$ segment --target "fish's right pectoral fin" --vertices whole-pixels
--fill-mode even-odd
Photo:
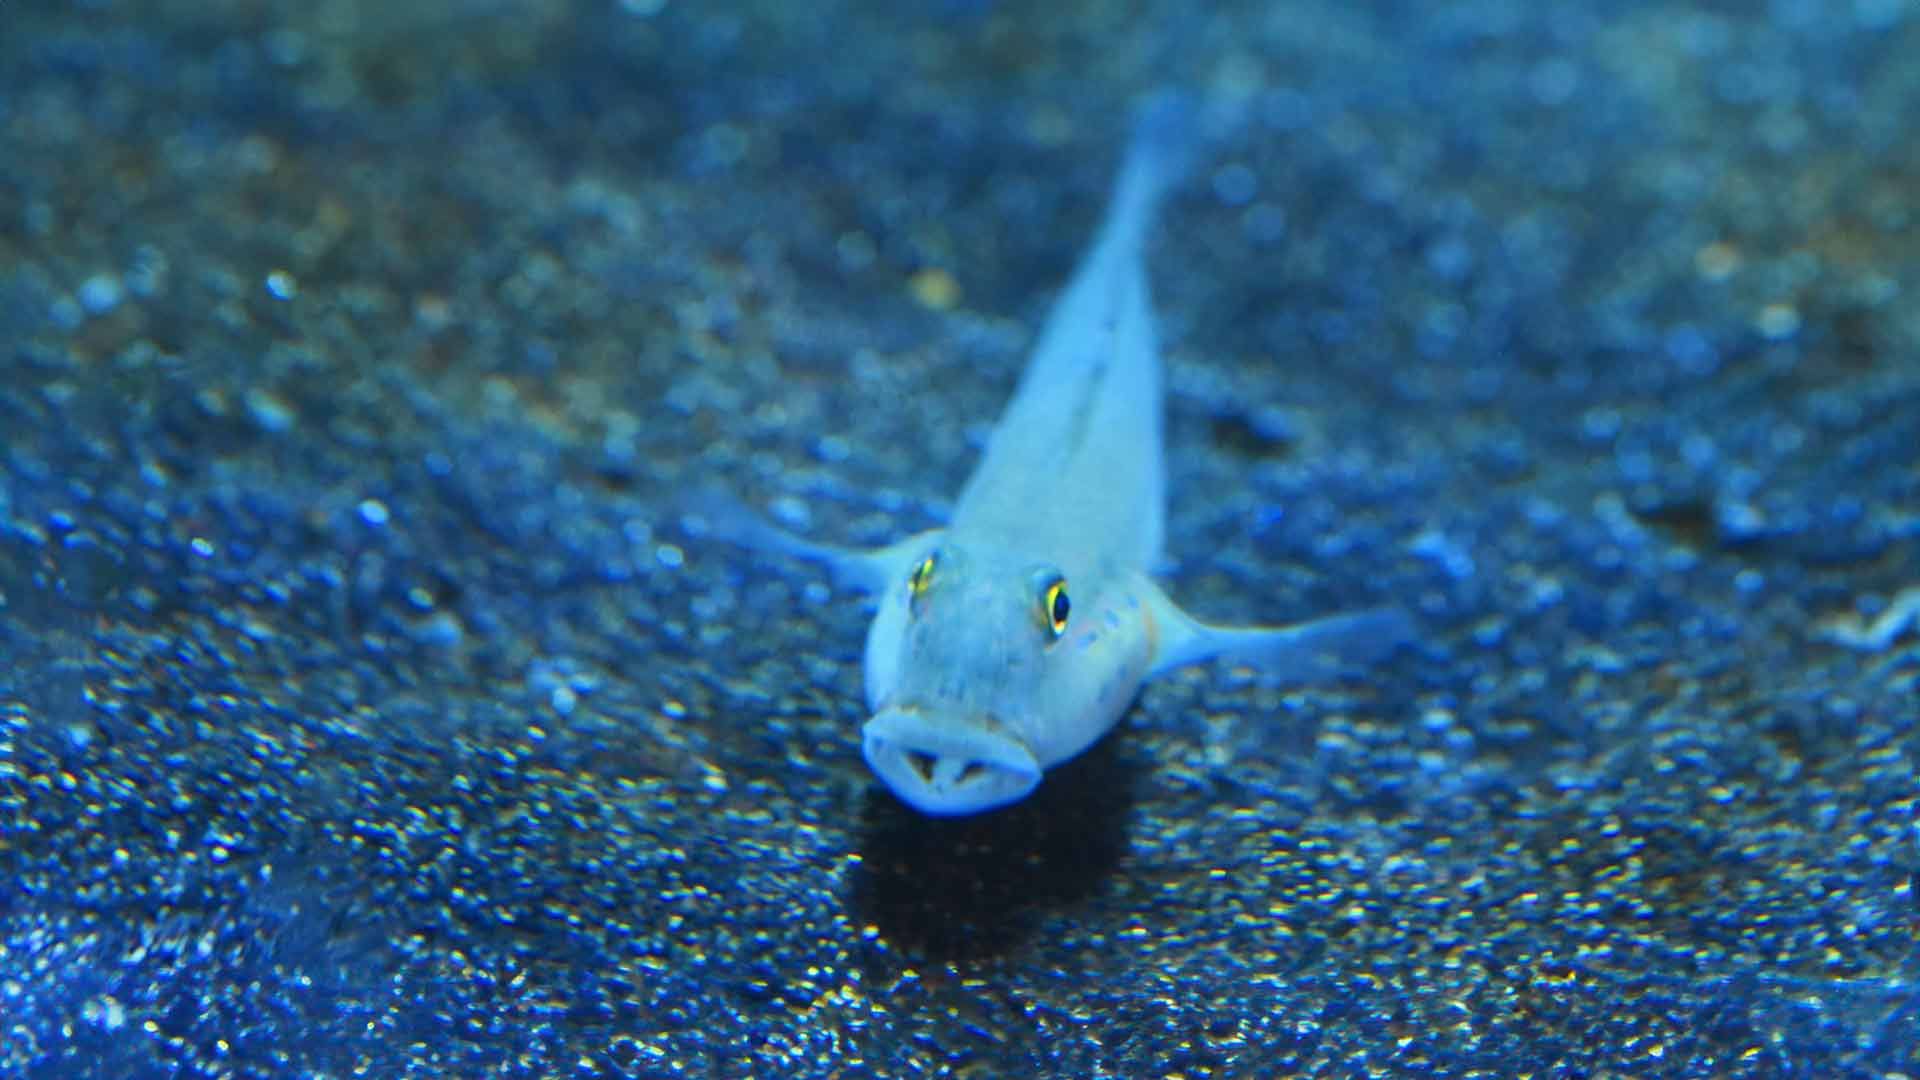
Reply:
[[[1268,679],[1289,684],[1321,681],[1377,663],[1414,639],[1416,627],[1411,616],[1404,608],[1388,606],[1338,614],[1284,626],[1260,627],[1221,627],[1192,618],[1155,589],[1153,612],[1158,630],[1158,640],[1148,678],[1181,667],[1218,658],[1251,666]]]
[[[682,515],[682,523],[696,537],[724,542],[744,549],[811,562],[825,567],[836,586],[877,595],[892,582],[905,577],[914,565],[936,546],[942,530],[927,530],[890,545],[874,548],[858,548],[814,542],[781,528],[728,494],[704,491],[695,497]]]

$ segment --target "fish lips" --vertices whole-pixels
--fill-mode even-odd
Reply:
[[[871,769],[901,800],[928,815],[951,816],[977,813],[1020,800],[1038,786],[1043,770],[1029,746],[988,719],[938,713],[910,707],[887,707],[875,714],[862,728],[863,754]]]

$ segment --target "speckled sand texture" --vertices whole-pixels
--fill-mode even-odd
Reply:
[[[0,1075],[30,1077],[1883,1077],[1920,1075],[1920,735],[1920,8],[1895,0],[1658,3],[710,2],[705,1],[8,3],[0,33]],[[938,522],[1018,373],[1037,321],[1090,234],[1136,97],[1165,83],[1239,102],[1246,117],[1169,203],[1151,260],[1168,349],[1171,593],[1211,619],[1286,621],[1396,598],[1420,613],[1422,646],[1358,680],[1279,692],[1233,670],[1198,668],[1150,688],[1118,732],[1007,813],[942,823],[906,812],[867,775],[856,741],[863,606],[799,567],[704,543],[682,513],[689,492],[723,487],[821,540],[873,543]]]

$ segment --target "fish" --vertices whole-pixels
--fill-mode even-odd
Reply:
[[[882,547],[856,548],[816,542],[784,530],[732,501],[710,499],[701,520],[710,534],[728,542],[822,565],[836,585],[864,592],[877,602],[864,647],[863,676],[868,718],[861,730],[861,752],[875,776],[904,803],[929,816],[960,816],[1006,807],[1034,792],[1045,771],[1077,756],[1115,727],[1145,683],[1175,669],[1219,658],[1252,667],[1268,679],[1305,683],[1378,662],[1412,639],[1412,619],[1402,607],[1387,605],[1277,626],[1223,626],[1182,611],[1152,576],[1163,557],[1167,497],[1161,367],[1144,254],[1157,209],[1196,151],[1195,109],[1178,93],[1162,93],[1142,108],[1097,234],[1047,315],[1017,386],[944,525]]]

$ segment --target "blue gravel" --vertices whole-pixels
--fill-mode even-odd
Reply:
[[[1909,3],[1405,3],[883,4],[450,2],[211,5],[15,4],[0,35],[0,1018],[0,1074],[12,1076],[1888,1076],[1920,1073],[1920,306],[1919,15]],[[868,776],[856,745],[863,608],[797,567],[714,546],[684,519],[689,493],[721,486],[826,540],[874,543],[939,521],[1018,372],[1035,324],[1096,221],[1132,100],[1170,82],[1235,103],[1243,120],[1169,206],[1151,260],[1168,347],[1172,592],[1215,619],[1289,621],[1394,598],[1420,613],[1421,645],[1355,682],[1280,690],[1229,670],[1186,671],[1148,689],[1121,729],[1004,813],[944,822],[906,812]]]

